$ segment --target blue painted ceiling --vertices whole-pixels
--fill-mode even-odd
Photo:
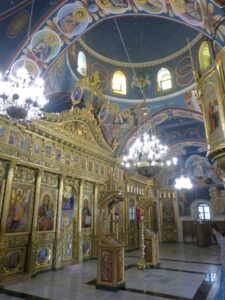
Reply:
[[[187,37],[190,41],[196,37],[199,32],[189,27],[167,19],[148,16],[126,16],[115,19],[121,33],[129,55],[132,62],[140,62],[151,61],[163,58],[174,53],[187,45]],[[111,59],[128,62],[128,59],[121,40],[114,18],[112,19],[108,19],[98,24],[93,28],[82,36],[82,40],[93,50],[102,55]]]

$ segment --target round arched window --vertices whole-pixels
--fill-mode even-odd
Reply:
[[[126,77],[123,72],[119,71],[115,71],[113,75],[112,82],[112,89],[113,93],[124,95],[128,94],[127,93],[127,82]]]
[[[157,74],[157,90],[158,92],[167,90],[172,88],[172,79],[170,71],[166,68],[164,67],[160,69]]]
[[[210,218],[210,208],[208,204],[202,203],[198,205],[197,210],[198,215],[198,219],[203,220],[209,220]]]

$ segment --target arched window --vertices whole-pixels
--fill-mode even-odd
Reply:
[[[87,74],[87,63],[85,54],[81,51],[78,53],[77,64],[77,70],[81,75],[86,76]]]
[[[208,204],[206,204],[202,203],[198,205],[197,210],[198,208],[197,214],[198,212],[198,219],[203,220],[209,220],[210,218],[210,208]]]
[[[158,92],[170,89],[171,87],[172,89],[172,79],[170,71],[166,68],[164,67],[160,69],[157,74],[157,90]]]
[[[115,71],[117,72],[114,72],[112,80],[112,89],[113,93],[124,95],[128,94],[127,93],[127,90],[126,77],[123,72],[119,71]]]
[[[201,44],[201,45],[198,52],[198,60],[199,64],[200,72],[203,72],[207,70],[211,65],[211,58],[209,46],[207,41],[203,41]]]

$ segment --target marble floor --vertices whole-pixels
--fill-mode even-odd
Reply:
[[[40,274],[36,277],[31,279],[18,276],[17,280],[9,282],[4,285],[4,289],[0,289],[0,300],[32,299],[33,300],[45,300],[49,299],[58,300],[86,299],[95,300],[99,299],[106,300],[118,299],[119,300],[164,300],[168,299],[181,300],[212,300],[219,286],[220,270],[220,259],[219,248],[215,245],[205,248],[199,248],[194,245],[182,244],[164,244],[160,246],[160,254],[161,264],[159,268],[142,271],[135,268],[135,264],[140,255],[139,251],[127,252],[125,261],[126,269],[125,273],[126,279],[126,289],[116,292],[95,289],[96,271],[96,260],[92,259],[81,264],[71,265],[66,267],[62,270],[55,272],[50,271]]]

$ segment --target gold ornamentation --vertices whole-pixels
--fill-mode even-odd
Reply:
[[[59,178],[58,175],[53,174],[51,173],[47,173],[45,172],[42,176],[42,184],[46,186],[53,187],[57,188],[58,186],[58,182]]]
[[[13,180],[16,182],[26,183],[33,184],[35,183],[36,173],[34,170],[19,166],[16,166],[15,170],[14,171],[14,175]]]

